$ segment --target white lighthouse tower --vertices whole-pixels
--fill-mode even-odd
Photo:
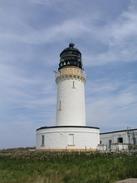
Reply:
[[[81,52],[76,48],[75,48],[73,43],[70,43],[68,48],[63,50],[60,55],[60,61],[57,73],[56,73],[57,95],[56,118],[56,126],[42,127],[36,130],[36,141],[37,139],[36,145],[37,149],[76,149],[74,150],[83,149],[96,149],[99,143],[99,128],[95,127],[86,126],[85,103],[85,82],[86,80],[82,63],[82,59]]]
[[[70,43],[68,48],[67,48],[61,52],[60,57],[60,62],[56,78],[57,88],[57,110],[56,121],[58,126],[84,126],[86,125],[85,120],[86,122],[85,115],[85,78],[84,71],[82,65],[81,58],[81,54],[78,49],[74,48],[74,44]]]

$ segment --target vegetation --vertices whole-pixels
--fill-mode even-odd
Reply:
[[[105,154],[89,152],[43,152],[35,151],[24,149],[18,149],[14,150],[6,150],[0,151],[0,183],[109,183],[114,182],[118,180],[132,177],[135,178],[137,177],[137,154]]]

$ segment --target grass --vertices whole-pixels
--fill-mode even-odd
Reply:
[[[82,152],[78,153],[74,152],[42,152],[34,151],[34,152],[23,149],[19,150],[14,150],[0,151],[0,183],[109,183],[114,182],[121,179],[133,177],[133,178],[137,178],[137,154],[102,154],[90,152]]]

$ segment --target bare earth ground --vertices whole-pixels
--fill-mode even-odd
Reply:
[[[116,183],[137,183],[137,179],[135,178],[129,178],[131,179],[127,179],[115,182]]]

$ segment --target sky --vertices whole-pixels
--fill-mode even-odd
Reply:
[[[137,127],[137,4],[136,0],[70,0],[68,1],[62,0],[0,0],[0,148],[35,146],[35,130],[42,126],[48,126],[55,125],[56,119],[56,87],[54,71],[57,70],[59,62],[59,55],[62,50],[67,47],[70,42],[74,42],[76,47],[81,51],[83,63],[87,78],[86,85],[86,103],[87,125],[100,127],[100,131],[103,132]]]

